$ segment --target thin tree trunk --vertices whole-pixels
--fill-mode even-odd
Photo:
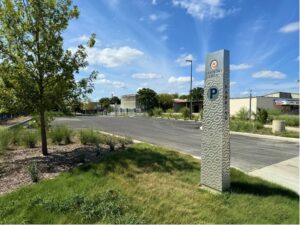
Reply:
[[[41,131],[41,135],[42,147],[42,154],[44,155],[48,155],[47,142],[46,132],[45,115],[45,111],[41,110],[40,115],[40,122],[41,128],[40,126]]]

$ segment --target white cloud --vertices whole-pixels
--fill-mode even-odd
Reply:
[[[170,16],[171,15],[165,12],[161,11],[159,12],[158,12],[154,14],[150,14],[149,16],[149,20],[154,21],[152,22],[159,20],[164,20],[169,18]]]
[[[168,25],[167,24],[164,24],[160,25],[157,29],[157,31],[162,32],[166,31],[168,27]]]
[[[151,14],[150,16],[149,14],[149,19],[152,21],[156,21],[158,18],[159,17],[155,14]]]
[[[196,72],[203,73],[201,72],[205,72],[205,65],[203,64],[199,64],[196,68]]]
[[[244,91],[240,93],[240,95],[245,96],[245,95],[249,95],[249,91]]]
[[[168,40],[168,36],[166,35],[164,35],[160,38],[164,41]]]
[[[233,71],[243,70],[248,69],[252,67],[253,67],[253,65],[247,64],[231,64],[230,66],[230,70]],[[196,68],[196,72],[203,73],[201,72],[205,72],[205,64],[199,64]]]
[[[138,79],[158,79],[162,77],[160,74],[150,73],[136,73],[131,75],[133,76],[131,77]]]
[[[125,47],[115,48],[106,48],[102,49],[96,48],[88,49],[88,60],[90,64],[100,64],[106,67],[117,67],[131,63],[131,62],[144,54],[143,52],[137,49],[131,48],[127,46],[123,46]]]
[[[225,15],[230,14],[236,11],[236,9],[232,9],[227,11],[223,8],[223,0],[172,0],[173,5],[176,6],[180,7],[186,10],[188,14],[192,15],[192,16],[201,20],[206,19],[216,19],[223,18]]]
[[[126,86],[124,82],[118,81],[114,81],[107,79],[105,75],[103,74],[98,74],[96,81],[95,79],[95,84],[104,84],[113,86],[113,87],[118,89],[123,88],[127,87]]]
[[[168,80],[168,83],[175,84],[180,84],[190,82],[190,77],[188,76],[184,76],[186,77],[182,76],[178,77],[171,76]]]
[[[176,64],[177,63],[181,66],[186,66],[190,65],[190,62],[186,62],[186,60],[192,60],[194,61],[193,55],[191,54],[184,54],[180,55],[176,60]]]
[[[253,65],[247,64],[231,64],[230,66],[230,70],[232,71],[243,70],[248,69],[252,67],[253,67]]]
[[[157,0],[152,0],[152,4],[155,5],[157,4]]]
[[[198,86],[199,87],[200,86],[204,86],[204,80],[200,80],[202,81],[195,81],[194,80],[193,85],[197,87]]]
[[[237,84],[237,82],[233,81],[231,81],[230,84],[230,86],[233,86]]]
[[[292,22],[294,23],[290,23],[284,26],[279,29],[279,32],[283,33],[287,33],[294,32],[298,30],[299,30],[299,22]]]
[[[278,71],[262,70],[264,71],[259,71],[253,74],[252,75],[253,78],[263,78],[280,79],[284,79],[286,76],[287,75],[283,73]]]

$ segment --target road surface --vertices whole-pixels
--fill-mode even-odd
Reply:
[[[156,119],[144,117],[125,117],[93,116],[81,116],[79,117],[57,118],[54,122],[54,124],[64,124],[73,128],[92,128],[120,135],[126,135],[135,139],[159,145],[165,146],[197,156],[201,157],[201,130],[197,129],[188,128],[183,125],[182,121],[169,120],[163,119]],[[246,172],[250,172],[279,162],[293,158],[299,155],[299,144],[284,141],[250,137],[237,135],[231,135],[231,166],[238,168]]]

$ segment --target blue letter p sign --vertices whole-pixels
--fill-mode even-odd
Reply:
[[[208,91],[208,96],[210,100],[215,100],[218,96],[219,93],[217,88],[215,87],[210,87]]]

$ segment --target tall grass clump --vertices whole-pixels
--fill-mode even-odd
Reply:
[[[299,126],[299,116],[297,115],[280,115],[276,116],[273,116],[272,119],[275,120],[284,120],[287,127],[288,126],[297,126],[295,127]]]
[[[120,143],[122,148],[124,149],[126,146],[127,145],[133,144],[133,142],[132,138],[128,137],[124,137],[126,138],[119,138],[118,142]]]
[[[181,108],[180,113],[181,113],[183,118],[184,118],[184,120],[188,119],[190,114],[190,110],[186,107],[182,107],[184,108]]]
[[[104,140],[102,140],[103,138],[101,134],[97,132],[92,129],[84,129],[79,132],[79,137],[81,144],[86,145],[96,145],[94,146],[99,147],[99,144]]]
[[[39,178],[39,172],[38,167],[36,162],[31,162],[28,167],[28,172],[33,183],[34,181],[34,183],[38,182]]]
[[[12,145],[18,146],[22,144],[22,133],[24,132],[24,128],[21,126],[17,126],[19,127],[15,127],[11,129],[10,128],[11,138],[11,144],[14,144]]]
[[[21,141],[25,147],[32,148],[36,147],[37,144],[39,139],[39,136],[37,131],[25,130],[22,133],[21,137]]]
[[[249,119],[249,110],[248,110],[245,108],[241,108],[236,115],[236,118],[239,120],[245,121]]]
[[[119,139],[113,135],[106,135],[104,141],[105,139],[104,143],[109,146],[110,150],[110,151],[114,151],[115,150],[115,146],[119,143]]]
[[[4,152],[4,151],[8,149],[8,148],[11,143],[12,135],[10,130],[6,129],[1,129],[0,127],[0,154]]]
[[[230,129],[233,131],[251,132],[254,132],[263,128],[263,124],[258,122],[245,121],[239,120],[231,120],[230,123]]]
[[[160,108],[155,107],[153,110],[153,115],[157,117],[160,116],[162,116],[163,110]]]
[[[63,142],[65,144],[70,144],[71,142],[72,135],[73,131],[67,127],[63,125],[62,125],[55,127],[50,130],[49,135],[50,138],[53,143],[57,144],[61,144]]]
[[[260,108],[258,108],[256,113],[254,114],[255,118],[256,121],[263,124],[266,124],[268,120],[268,111],[264,109]]]

